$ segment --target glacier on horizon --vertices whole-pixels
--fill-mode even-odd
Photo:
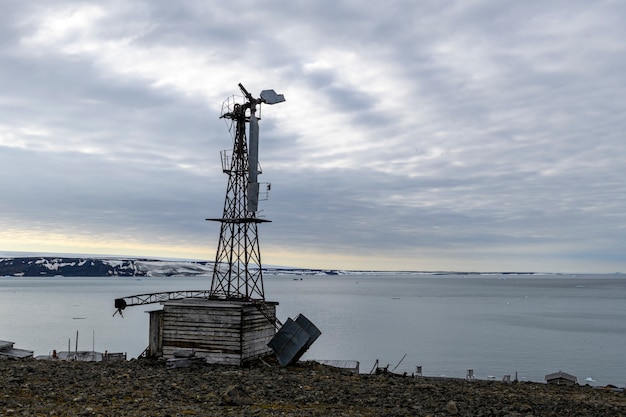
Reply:
[[[33,256],[19,257],[7,256],[0,258],[0,276],[66,276],[97,277],[118,276],[141,277],[184,276],[212,276],[214,267],[214,261],[172,260],[166,260],[142,258],[110,257]],[[442,271],[386,271],[364,270],[337,270],[296,268],[276,266],[263,267],[264,275],[295,275],[300,276],[307,275],[311,276],[320,275],[395,275],[419,276],[452,275],[466,276],[513,275],[559,275],[530,272],[464,272]]]

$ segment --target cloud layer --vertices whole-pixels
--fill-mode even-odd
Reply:
[[[287,102],[261,108],[261,180],[273,183],[269,201],[262,203],[263,214],[274,222],[260,227],[264,263],[323,268],[454,270],[626,271],[626,110],[626,28],[626,6],[619,2],[549,1],[508,4],[496,0],[374,3],[365,8],[361,2],[312,2],[112,1],[4,1],[0,29],[0,149],[1,155],[0,250],[126,254],[213,259],[218,229],[203,219],[221,215],[226,179],[220,168],[219,151],[231,147],[229,128],[219,117],[223,100],[238,92],[239,81],[255,94],[268,87],[286,95]]]

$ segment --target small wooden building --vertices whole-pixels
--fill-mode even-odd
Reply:
[[[548,384],[563,385],[573,385],[577,384],[577,377],[559,370],[558,372],[546,375],[545,379]]]
[[[165,302],[162,310],[150,311],[150,323],[148,356],[169,359],[176,357],[193,355],[197,357],[204,357],[208,363],[239,365],[251,360],[270,354],[271,350],[267,345],[276,333],[276,302],[264,302],[260,304],[255,302],[230,300],[213,300],[201,298],[188,298]]]

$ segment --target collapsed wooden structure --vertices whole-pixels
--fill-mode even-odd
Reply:
[[[14,348],[14,342],[0,340],[0,359],[19,359],[32,358],[34,351],[29,350]]]

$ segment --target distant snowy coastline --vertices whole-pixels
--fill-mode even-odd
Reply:
[[[0,259],[0,276],[34,277],[51,276],[70,276],[93,277],[122,276],[136,277],[165,276],[209,276],[213,274],[214,262],[210,261],[176,260],[166,260],[142,258],[110,257],[95,257],[71,255],[63,256],[49,255],[5,256],[10,254],[6,253]],[[468,275],[482,276],[487,275],[558,275],[530,272],[463,272],[441,271],[377,271],[355,270],[333,270],[298,268],[273,266],[262,268],[266,275],[364,275]]]
[[[212,271],[213,263],[200,261],[164,261],[152,259],[120,258],[100,258],[45,256],[29,256],[27,257],[8,257],[0,258],[0,276],[22,276],[27,277],[58,276],[73,277],[71,276],[90,277],[125,276],[134,277],[157,276],[180,276],[209,275]]]
[[[35,277],[49,276],[82,277],[98,277],[117,276],[140,277],[183,276],[209,276],[213,274],[214,262],[208,261],[181,261],[138,258],[101,258],[79,257],[43,256],[28,256],[24,257],[6,257],[0,258],[0,276]],[[332,275],[345,274],[345,271],[316,270],[291,268],[269,267],[262,270],[269,275],[283,274],[306,275]]]

